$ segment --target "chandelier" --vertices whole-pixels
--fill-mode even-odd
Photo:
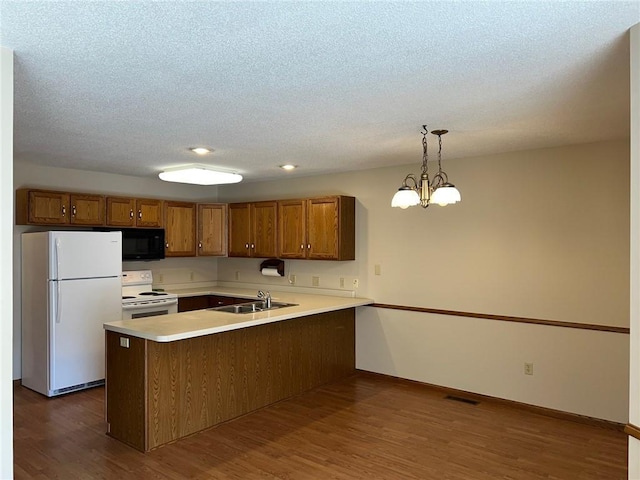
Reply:
[[[422,144],[423,148],[422,167],[422,171],[419,181],[414,174],[408,174],[403,181],[401,186],[394,196],[391,202],[391,206],[405,209],[411,206],[420,205],[425,209],[431,204],[437,204],[441,206],[445,206],[449,204],[454,204],[460,201],[461,197],[459,192],[453,184],[449,183],[447,175],[442,169],[441,163],[442,157],[442,135],[448,133],[448,130],[433,130],[431,133],[438,136],[439,147],[438,154],[438,171],[434,176],[431,182],[428,171],[427,126],[423,125],[423,135]]]

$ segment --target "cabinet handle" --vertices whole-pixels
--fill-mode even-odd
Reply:
[[[304,244],[301,244],[300,247],[301,250],[304,250]]]
[[[247,242],[245,245],[246,250],[247,249],[249,249],[249,245]]]
[[[142,219],[142,212],[140,209],[138,212],[138,218],[141,219]]]
[[[201,250],[202,246],[202,242],[199,242],[198,246]]]
[[[76,206],[74,204],[72,207],[72,216],[75,217],[77,212]]]
[[[169,244],[167,241],[166,246],[167,250],[169,248]]]
[[[66,215],[66,206],[63,205],[62,208],[61,213],[64,218]]]
[[[134,211],[132,210],[130,210],[130,218],[133,219],[134,217]]]
[[[255,244],[251,244],[251,248],[254,249],[255,249]]]
[[[310,249],[311,247],[311,245],[309,244],[307,244],[307,249]]]

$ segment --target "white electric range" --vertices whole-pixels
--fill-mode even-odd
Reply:
[[[177,295],[165,292],[153,291],[152,287],[153,281],[152,271],[148,270],[140,270],[136,271],[122,271],[122,319],[124,320],[177,313]]]

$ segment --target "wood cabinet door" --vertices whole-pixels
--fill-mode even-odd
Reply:
[[[105,211],[105,197],[98,195],[74,194],[70,194],[70,211],[71,209],[70,223],[77,225],[104,225]]]
[[[162,201],[154,199],[136,199],[136,226],[141,227],[150,227],[161,228],[163,225],[163,216]],[[195,222],[195,213],[193,218]]]
[[[251,256],[265,258],[277,256],[277,201],[269,201],[267,202],[256,202],[251,205],[252,229],[253,240],[251,245],[252,249]]]
[[[131,227],[135,226],[136,218],[135,203],[135,199],[126,197],[107,197],[106,202],[106,224],[110,226],[114,226]]]
[[[339,212],[338,197],[325,197],[323,198],[309,199],[307,204],[308,212],[308,249],[307,254],[308,258],[319,259],[338,259],[338,233],[339,223],[338,218]]]
[[[69,224],[70,213],[69,204],[70,198],[69,194],[60,192],[52,192],[32,190],[28,195],[28,222],[36,224],[58,224],[60,225]]]
[[[242,303],[245,303],[251,301],[251,299],[245,298],[229,297],[214,295],[209,295],[209,307],[215,308],[215,307],[231,305]]]
[[[226,230],[227,222],[227,208],[225,204],[198,204],[198,247],[197,254],[200,256],[225,256],[227,250],[226,246],[227,234]]]
[[[306,232],[307,228],[306,219],[306,200],[285,200],[283,201],[278,201],[278,250],[280,258],[306,258],[307,245]]]
[[[196,256],[196,204],[187,202],[174,202],[168,201],[165,205],[166,212],[165,229],[165,239],[166,243],[165,256]]]
[[[209,308],[210,304],[210,300],[208,295],[199,295],[201,296],[182,297],[178,298],[178,313],[182,312],[198,310]]]
[[[251,207],[249,203],[238,203],[228,205],[228,214],[229,218],[228,227],[228,247],[229,251],[228,255],[231,257],[247,257],[251,256]]]

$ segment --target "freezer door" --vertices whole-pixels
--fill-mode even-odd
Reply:
[[[119,277],[58,281],[50,282],[50,354],[50,395],[55,395],[59,390],[105,379],[105,360],[103,323],[121,319],[121,285]]]
[[[56,232],[49,232],[49,243],[50,279],[55,280],[117,276],[121,275],[122,265],[122,249],[121,232]]]

